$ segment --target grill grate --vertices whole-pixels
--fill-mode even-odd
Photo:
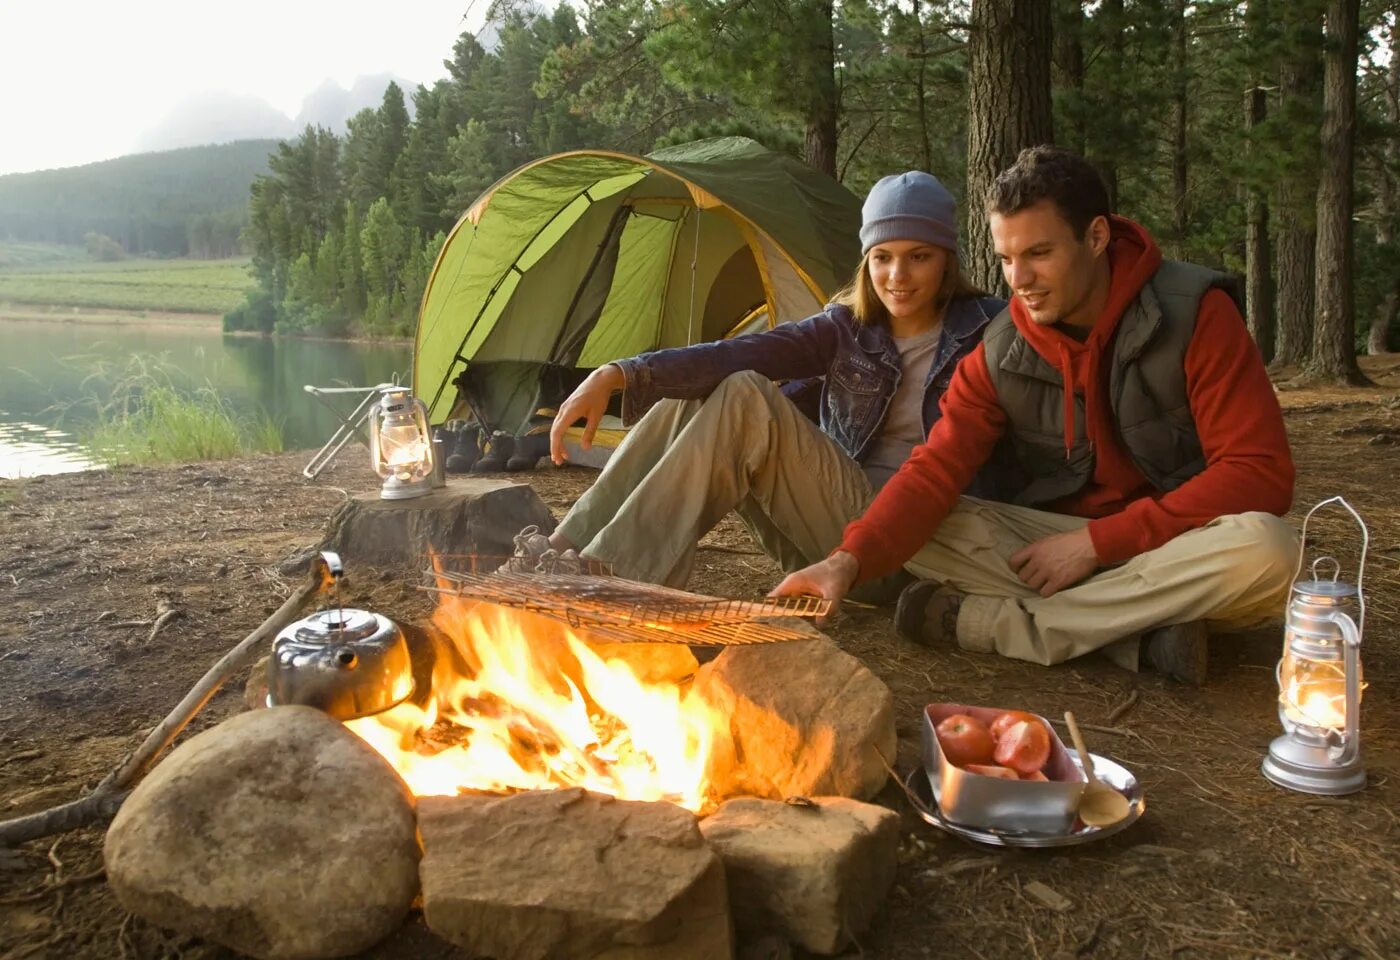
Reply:
[[[465,599],[493,603],[550,617],[598,638],[621,642],[663,642],[721,646],[769,643],[811,638],[809,634],[781,624],[768,622],[763,618],[824,616],[830,609],[830,601],[810,596],[777,598],[754,601],[723,599],[607,576],[568,573],[530,574],[479,571],[490,564],[475,562],[469,565],[441,564],[427,574],[436,582],[422,589]],[[451,566],[468,566],[467,570],[447,568]]]

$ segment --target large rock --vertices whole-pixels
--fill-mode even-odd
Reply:
[[[711,782],[718,796],[754,796],[782,799],[793,796],[845,796],[868,800],[880,790],[887,777],[886,763],[893,761],[896,743],[892,693],[873,673],[814,629],[812,640],[727,648],[718,658],[698,668],[690,695],[704,699],[720,718],[727,718],[728,733],[717,738],[710,769]]]
[[[418,847],[412,798],[396,773],[366,743],[320,711],[304,707],[278,707],[241,714],[177,747],[132,793],[108,830],[104,852],[107,878],[125,908],[161,927],[206,938],[245,954],[265,958],[339,957],[363,951],[399,927],[417,892]]]
[[[576,788],[525,793],[503,798],[470,797],[422,797],[418,817],[425,853],[420,867],[425,921],[434,932],[474,955],[501,960],[724,960],[733,954],[722,863],[703,841],[693,814],[671,804],[624,801]]]
[[[535,525],[547,533],[555,528],[551,514],[530,486],[495,479],[454,477],[444,487],[431,490],[428,494],[408,500],[381,500],[377,493],[361,494],[346,502],[331,519],[326,537],[316,550],[335,550],[352,569],[362,565],[416,571],[427,566],[428,554],[476,554],[488,557],[509,557],[514,551],[513,538],[527,525]]]
[[[853,935],[864,931],[887,896],[895,877],[899,836],[899,815],[885,808],[844,798],[817,798],[808,806],[754,798],[737,798],[724,803],[715,814],[700,824],[702,833],[724,862],[736,931],[742,941],[775,933],[816,954],[832,954],[845,947]]]

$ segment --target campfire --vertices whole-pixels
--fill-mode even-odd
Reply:
[[[502,793],[576,786],[630,800],[666,800],[698,812],[713,803],[707,775],[714,733],[727,723],[707,702],[686,696],[685,682],[639,678],[628,659],[603,657],[563,624],[511,608],[444,595],[432,621],[448,646],[436,658],[431,696],[423,707],[410,701],[374,716],[349,721],[346,725],[389,761],[416,795],[454,795],[466,791]]]

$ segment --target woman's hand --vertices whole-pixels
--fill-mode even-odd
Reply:
[[[790,574],[767,595],[771,598],[786,596],[819,596],[832,602],[830,613],[816,621],[820,625],[827,625],[837,612],[841,601],[850,589],[859,571],[859,565],[854,555],[841,551],[837,551],[824,560]]]
[[[613,393],[625,388],[625,378],[620,367],[610,363],[595,370],[574,390],[559,408],[550,430],[550,452],[553,463],[558,466],[567,459],[563,443],[563,433],[581,419],[587,421],[581,440],[581,447],[586,450],[590,449],[597,429]]]

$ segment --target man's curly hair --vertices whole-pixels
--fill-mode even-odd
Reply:
[[[1111,211],[1106,186],[1096,169],[1083,157],[1066,150],[1047,145],[1024,148],[1012,166],[998,174],[989,192],[985,212],[1006,216],[1019,212],[1047,199],[1052,201],[1071,226],[1076,236],[1082,239],[1088,226],[1096,217],[1109,215]]]

